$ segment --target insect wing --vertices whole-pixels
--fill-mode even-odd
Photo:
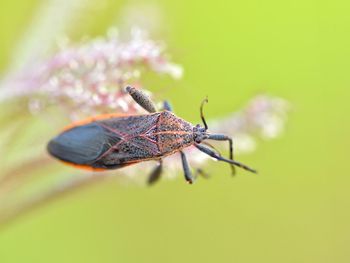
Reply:
[[[107,148],[106,143],[106,134],[103,128],[98,125],[94,123],[75,127],[64,132],[59,135],[50,141],[48,145],[48,149],[49,153],[59,159],[76,164],[88,164],[92,162],[98,158]]]

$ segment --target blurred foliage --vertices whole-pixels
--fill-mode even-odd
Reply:
[[[156,37],[165,41],[175,61],[181,63],[185,70],[184,80],[175,83],[160,79],[162,86],[172,86],[158,95],[170,99],[179,116],[194,122],[199,122],[198,111],[199,102],[207,94],[211,101],[206,109],[208,117],[220,117],[239,108],[252,96],[262,91],[287,98],[293,105],[294,111],[285,136],[278,140],[261,144],[255,154],[239,158],[259,169],[260,173],[257,177],[242,172],[232,180],[227,166],[214,163],[209,166],[211,180],[200,180],[193,186],[188,186],[180,176],[174,181],[162,181],[153,188],[145,188],[134,185],[126,186],[107,181],[74,193],[21,218],[2,229],[0,236],[0,262],[7,262],[165,262],[258,262],[348,262],[350,257],[348,247],[350,213],[348,209],[350,201],[348,173],[344,164],[348,153],[350,125],[348,117],[350,38],[348,33],[350,25],[349,3],[338,0],[331,2],[301,1],[218,1],[214,2],[192,1],[126,1],[118,2],[105,0],[92,9],[69,35],[76,39],[104,34],[109,25],[119,25],[126,5],[139,5],[141,9],[149,4],[160,8],[163,21],[155,33]],[[0,67],[4,73],[10,63],[13,49],[40,6],[41,1],[5,0],[0,11]],[[25,119],[25,105],[2,105],[1,124],[11,126],[11,118]],[[23,148],[19,139],[14,142],[11,153],[0,152],[2,162],[10,154],[23,157],[24,153],[15,150]],[[13,117],[6,112],[15,112],[14,108],[18,109]],[[2,144],[7,137],[1,133]],[[151,85],[158,84],[153,80],[148,80]],[[158,91],[153,85],[150,90]],[[48,172],[44,170],[40,176]]]

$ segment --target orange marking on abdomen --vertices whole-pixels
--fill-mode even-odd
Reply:
[[[107,171],[111,169],[101,168],[96,168],[88,165],[76,164],[69,162],[61,160],[60,161],[66,165],[79,169],[80,169],[93,172],[98,172]],[[121,164],[121,167],[124,167],[132,165],[137,163],[140,161],[130,161],[132,162],[128,162]]]
[[[99,171],[104,171],[108,169],[100,168],[95,168],[88,165],[76,164],[69,162],[61,160],[59,161],[63,162],[66,165],[71,166],[75,168],[81,169],[83,170],[94,171],[92,172]]]
[[[133,115],[125,114],[115,113],[112,113],[108,114],[103,114],[91,117],[81,120],[74,122],[68,125],[63,128],[62,132],[66,131],[75,127],[80,126],[91,123],[95,121],[107,119],[113,118],[124,117],[132,116]]]

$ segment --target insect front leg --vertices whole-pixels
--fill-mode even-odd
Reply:
[[[180,151],[181,157],[184,173],[185,178],[188,183],[192,184],[193,182],[193,177],[189,166],[188,163],[186,156],[183,151]]]
[[[133,87],[128,86],[127,85],[126,90],[131,96],[135,101],[138,104],[143,108],[150,113],[152,113],[156,112],[156,108],[154,104],[147,94],[146,94],[140,90]]]
[[[148,182],[147,180],[148,185],[152,185],[160,179],[162,171],[163,171],[163,165],[162,160],[160,160],[158,165],[155,167],[151,173],[148,178]]]
[[[233,156],[233,142],[231,137],[225,135],[217,134],[213,134],[209,135],[208,139],[219,141],[228,141],[229,143],[229,152],[230,160],[234,161]],[[232,175],[235,175],[236,171],[234,166],[232,163],[231,166]]]
[[[239,162],[233,160],[227,159],[219,155],[215,152],[209,148],[205,146],[199,144],[195,144],[195,147],[201,151],[216,159],[220,161],[223,161],[227,163],[232,164],[249,171],[255,173],[257,173],[257,171],[251,168],[246,165]]]

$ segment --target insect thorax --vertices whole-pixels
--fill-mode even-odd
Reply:
[[[160,114],[157,127],[158,141],[159,150],[164,154],[168,154],[193,144],[193,125],[190,123],[178,117],[172,113],[168,111],[164,111]]]

